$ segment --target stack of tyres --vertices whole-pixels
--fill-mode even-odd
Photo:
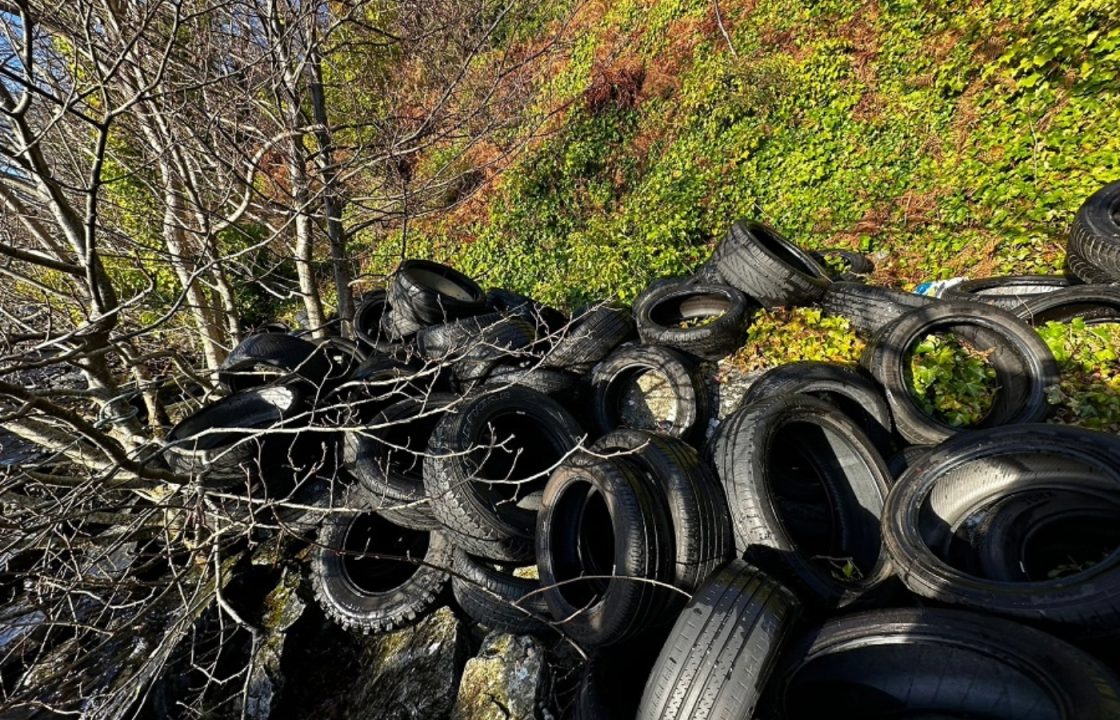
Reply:
[[[1120,682],[1108,665],[1120,619],[1120,437],[1045,422],[1059,375],[1056,360],[1033,327],[1080,319],[1091,325],[1120,321],[1120,254],[1120,183],[1094,194],[1078,212],[1069,246],[1070,275],[983,278],[956,285],[938,299],[866,283],[874,265],[850,250],[808,251],[760,222],[738,221],[695,275],[655,281],[630,309],[599,304],[571,317],[508,289],[487,290],[450,267],[415,259],[403,263],[384,290],[367,294],[354,320],[355,342],[317,344],[279,332],[248,337],[221,370],[229,395],[183,421],[170,433],[164,455],[170,467],[208,489],[279,484],[265,459],[311,452],[293,439],[303,427],[337,439],[341,461],[326,469],[343,507],[322,522],[310,564],[314,593],[326,615],[359,632],[384,632],[418,619],[438,603],[446,586],[463,614],[485,628],[574,645],[590,660],[560,710],[576,718],[864,718],[1120,718]],[[847,318],[867,342],[859,366],[804,361],[775,367],[755,379],[736,410],[715,422],[705,367],[739,350],[759,309],[810,304]],[[969,426],[931,416],[914,397],[909,368],[915,345],[932,332],[965,338],[994,368],[991,409]],[[660,394],[659,402],[635,403],[635,390]]]

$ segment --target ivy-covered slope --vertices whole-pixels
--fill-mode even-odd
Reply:
[[[556,303],[634,296],[651,278],[692,268],[736,216],[763,218],[808,248],[842,246],[876,253],[880,282],[903,282],[936,277],[1058,270],[1062,265],[1065,234],[1077,205],[1094,189],[1120,176],[1120,13],[1111,0],[994,0],[990,2],[827,0],[823,2],[720,0],[723,36],[711,0],[625,0],[581,5],[570,33],[574,40],[567,61],[539,88],[540,104],[568,107],[552,134],[523,153],[498,181],[460,211],[414,228],[411,253],[440,256],[493,284],[505,285]]]
[[[407,253],[446,260],[490,285],[511,287],[552,303],[572,305],[600,299],[630,300],[655,277],[687,272],[703,259],[734,218],[745,216],[765,220],[807,248],[843,247],[869,252],[878,264],[873,282],[909,287],[923,279],[1061,271],[1069,222],[1084,197],[1120,175],[1120,15],[1113,0],[876,1],[719,0],[718,7],[709,0],[622,0],[581,3],[568,34],[573,41],[564,59],[537,87],[539,114],[562,110],[504,173],[457,210],[411,226]],[[1085,393],[1114,398],[1120,388],[1113,355],[1087,383],[1064,389],[1066,413],[1105,414],[1095,424],[1107,427],[1120,421]],[[752,333],[748,362],[761,366],[800,353],[768,320]],[[799,311],[796,324],[855,349],[841,328]],[[1048,331],[1051,344],[1081,345],[1054,330]]]

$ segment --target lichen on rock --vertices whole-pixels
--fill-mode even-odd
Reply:
[[[542,697],[547,681],[547,667],[542,644],[532,636],[492,633],[485,638],[477,656],[467,662],[459,687],[458,696],[451,716],[453,720],[528,720],[546,716],[540,708]]]

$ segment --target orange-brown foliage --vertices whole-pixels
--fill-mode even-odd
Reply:
[[[628,56],[604,67],[597,62],[592,69],[592,79],[583,96],[586,107],[593,114],[599,114],[610,109],[631,109],[637,105],[646,76],[645,66],[637,57]]]

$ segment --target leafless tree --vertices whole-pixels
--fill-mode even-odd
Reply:
[[[266,434],[301,441],[282,445],[291,482],[281,494],[265,495],[250,466],[241,485],[217,487],[165,464],[163,435],[171,423],[223,396],[215,374],[243,332],[244,295],[300,302],[315,336],[326,335],[331,303],[349,334],[357,281],[368,282],[356,244],[397,231],[406,239],[409,219],[454,207],[530,139],[549,111],[532,106],[533,72],[555,43],[510,50],[495,36],[538,2],[422,2],[259,0],[73,0],[0,0],[0,456],[0,716],[64,714],[113,719],[157,708],[176,673],[190,672],[191,699],[175,713],[268,716],[265,678],[276,671],[274,638],[225,595],[244,568],[272,562],[306,539],[315,520],[338,503],[328,434],[309,410]],[[243,661],[229,668],[227,653],[236,646]],[[247,433],[244,441],[264,448],[263,434]],[[442,161],[421,163],[438,148]]]

